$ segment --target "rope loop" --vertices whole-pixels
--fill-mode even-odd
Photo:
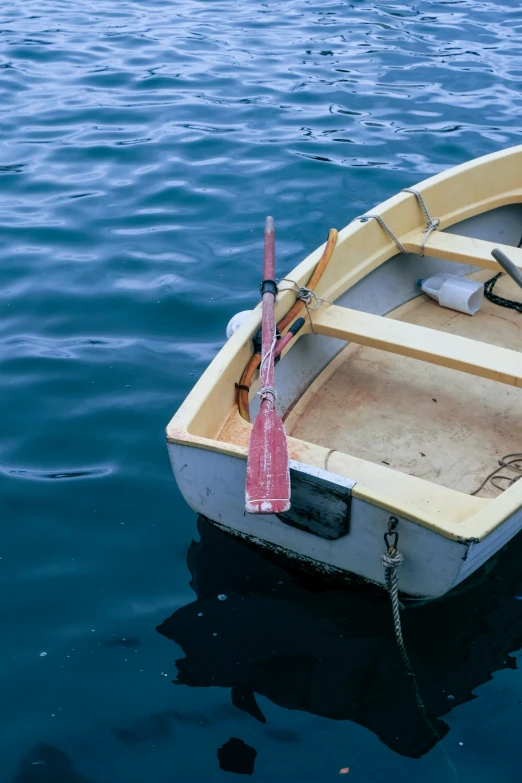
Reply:
[[[440,218],[430,218],[425,232],[421,246],[421,256],[425,256],[424,249],[427,241],[430,235],[434,230],[438,230],[440,223]]]
[[[310,289],[303,286],[299,288],[297,294],[297,298],[302,301],[311,309],[317,309],[321,303],[316,293]]]
[[[320,297],[312,290],[304,286],[300,286],[295,281],[288,278],[282,278],[279,282],[287,282],[291,283],[293,288],[296,292],[297,299],[303,302],[307,311],[313,333],[316,334],[313,322],[311,315],[311,311],[319,308],[323,303],[330,304],[332,303]],[[283,290],[291,290],[289,289],[280,289]]]
[[[366,222],[370,219],[374,218],[378,222],[381,227],[388,235],[393,241],[401,253],[408,254],[409,251],[407,251],[400,241],[391,230],[384,221],[378,214],[368,214],[356,217],[352,220],[358,220],[362,222]]]
[[[438,229],[440,225],[440,219],[436,217],[432,218],[429,213],[421,193],[414,188],[403,188],[402,192],[412,193],[416,198],[423,212],[427,222],[423,240],[421,246],[421,256],[424,256],[424,250],[427,240],[432,232],[433,231]]]
[[[430,215],[427,208],[421,193],[417,189],[413,188],[403,188],[401,192],[405,192],[412,193],[416,198],[425,216],[427,223],[429,224],[431,220]]]
[[[272,386],[264,386],[257,392],[262,401],[266,399],[271,400],[273,404],[277,398],[277,390]]]
[[[383,553],[381,559],[382,564],[385,569],[396,569],[403,563],[404,559],[403,554],[394,548],[390,548],[387,552]]]
[[[520,313],[522,313],[522,303],[506,299],[497,295],[493,291],[496,282],[501,277],[503,273],[499,272],[487,281],[484,283],[484,294],[486,298],[494,304],[511,309],[515,310]]]

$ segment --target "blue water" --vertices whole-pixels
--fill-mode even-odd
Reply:
[[[516,660],[522,647],[521,542],[516,542],[474,587],[435,605],[406,611],[405,632],[428,709],[444,739],[435,745],[416,714],[392,639],[387,604],[291,573],[198,523],[174,485],[164,443],[165,424],[222,343],[230,315],[257,301],[264,216],[276,216],[280,275],[323,241],[330,226],[338,227],[398,191],[454,164],[522,142],[522,12],[518,4],[455,0],[435,2],[220,2],[6,0],[0,9],[0,106],[1,412],[0,469],[1,683],[0,780],[10,783],[123,783],[237,780],[219,767],[217,750],[233,737],[256,750],[254,778],[261,782],[334,780],[345,766],[352,781],[518,781],[522,683]]]

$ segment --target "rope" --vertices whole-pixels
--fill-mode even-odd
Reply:
[[[414,194],[425,216],[427,223],[430,223],[431,219],[430,215],[426,206],[423,198],[420,192],[414,188],[403,188],[401,192],[406,192]]]
[[[425,231],[423,240],[421,246],[421,256],[424,256],[424,249],[428,238],[432,231],[438,230],[440,223],[440,219],[431,217],[425,203],[421,193],[414,188],[405,188],[401,191],[414,194],[425,216],[427,222],[427,226]]]
[[[476,495],[481,491],[488,481],[498,490],[503,491],[517,481],[522,477],[522,453],[514,453],[505,456],[498,460],[499,467],[490,473],[481,484],[471,495]],[[502,468],[506,468],[518,472],[519,475],[513,477],[505,475],[497,475]],[[496,482],[500,480],[508,482],[508,487],[499,486]]]
[[[312,290],[304,286],[300,286],[293,280],[286,278],[282,278],[280,282],[290,282],[296,291],[297,299],[302,301],[307,311],[308,316],[313,334],[316,334],[311,314],[311,311],[319,308],[323,303],[332,304],[331,302],[320,297]],[[292,290],[289,288],[287,289],[279,289],[282,290]]]
[[[262,401],[269,398],[272,403],[272,405],[277,397],[277,390],[272,386],[267,385],[261,388],[258,392],[259,396],[260,396]]]
[[[401,624],[398,581],[398,569],[404,560],[404,556],[397,550],[398,536],[395,527],[398,521],[395,517],[391,517],[388,530],[384,537],[388,550],[382,555],[381,560],[385,574],[385,584],[391,600],[395,635],[400,654],[416,704],[426,726],[438,743],[441,739],[429,717],[419,691],[415,674],[407,652],[403,637]],[[396,537],[392,545],[389,540],[391,536]]]
[[[386,224],[380,216],[376,214],[368,214],[356,217],[352,220],[359,220],[362,222],[366,222],[372,218],[377,220],[379,224],[394,242],[401,253],[408,254],[409,251],[407,251],[400,241]]]
[[[325,460],[324,470],[328,472],[328,468],[329,460],[332,454],[336,452],[337,450],[332,448],[328,451],[326,455]]]
[[[271,385],[263,385],[258,393],[262,402],[266,399],[270,401],[273,407],[275,408],[275,401],[277,397],[277,390]],[[277,339],[277,327],[275,327],[273,339],[270,348],[262,359],[260,367],[260,376],[263,382],[263,375],[268,361],[273,361],[273,354]]]
[[[502,275],[501,271],[484,283],[484,294],[486,298],[494,304],[511,309],[515,310],[522,314],[522,303],[517,302],[503,298],[493,293],[493,289],[497,281]]]
[[[502,276],[502,271],[484,283],[484,294],[488,300],[494,304],[518,311],[518,312],[522,313],[522,303],[517,302],[503,298],[493,293],[493,289],[498,279]],[[517,248],[522,248],[522,236],[517,246]]]
[[[385,571],[385,582],[391,601],[395,636],[401,657],[415,701],[425,725],[437,744],[441,741],[441,737],[435,728],[427,712],[418,688],[416,677],[404,643],[400,614],[400,608],[398,582],[398,569],[404,560],[404,556],[397,550],[398,538],[398,533],[396,529],[399,520],[392,516],[389,521],[387,533],[383,536],[388,550],[380,557]],[[452,779],[458,783],[458,774],[454,764],[441,743],[439,748],[451,774]],[[393,543],[389,540],[394,537]]]

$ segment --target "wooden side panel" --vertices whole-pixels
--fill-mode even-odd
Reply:
[[[348,534],[349,528],[351,501],[351,490],[353,483],[333,474],[292,461],[290,470],[292,501],[290,510],[285,513],[277,515],[279,519],[289,525],[328,540],[336,540]]]
[[[351,341],[364,345],[436,364],[518,387],[522,387],[522,354],[517,352],[466,338],[387,318],[367,314],[336,306],[324,306],[314,313],[314,326],[317,333]]]

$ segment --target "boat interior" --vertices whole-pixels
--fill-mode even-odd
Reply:
[[[518,413],[522,397],[521,311],[486,300],[473,316],[442,306],[419,290],[418,280],[443,271],[485,282],[502,271],[491,252],[498,247],[522,270],[522,225],[521,146],[475,161],[421,183],[417,192],[401,193],[342,229],[321,278],[314,287],[316,298],[303,312],[307,325],[283,351],[276,371],[277,403],[287,431],[290,458],[356,480],[353,494],[455,538],[482,537],[521,507],[522,482],[485,482],[504,456],[522,452],[522,421]],[[167,429],[168,440],[244,457],[258,406],[258,372],[244,389],[245,367],[252,358],[252,336],[259,327],[260,307],[223,348]],[[288,289],[281,287],[275,314],[278,324],[296,303],[296,288],[309,285],[328,248],[328,242],[286,275]],[[494,295],[522,303],[522,290],[504,273],[495,283]],[[421,200],[436,220],[428,222]],[[507,470],[508,480],[521,475]]]
[[[355,333],[352,340],[319,375],[289,412],[285,424],[288,435],[391,468],[467,494],[475,493],[503,456],[522,451],[522,388],[515,383],[522,383],[522,357],[515,357],[519,366],[492,361],[499,353],[487,350],[490,345],[518,352],[522,342],[522,315],[515,310],[499,306],[485,299],[480,310],[472,316],[443,307],[423,294],[389,313],[386,317],[372,316],[364,322],[357,318],[362,334]],[[522,301],[522,292],[506,274],[495,285],[495,293],[509,300]],[[312,314],[317,331],[332,322],[335,314],[331,310]],[[487,482],[478,493],[481,497],[494,497],[502,490]],[[435,330],[450,339],[437,342],[421,329]],[[492,277],[491,271],[483,270],[470,276],[483,282]],[[492,379],[496,372],[503,375],[503,382]],[[401,325],[381,323],[389,319],[397,320]],[[455,335],[466,339],[464,343],[452,340]]]

